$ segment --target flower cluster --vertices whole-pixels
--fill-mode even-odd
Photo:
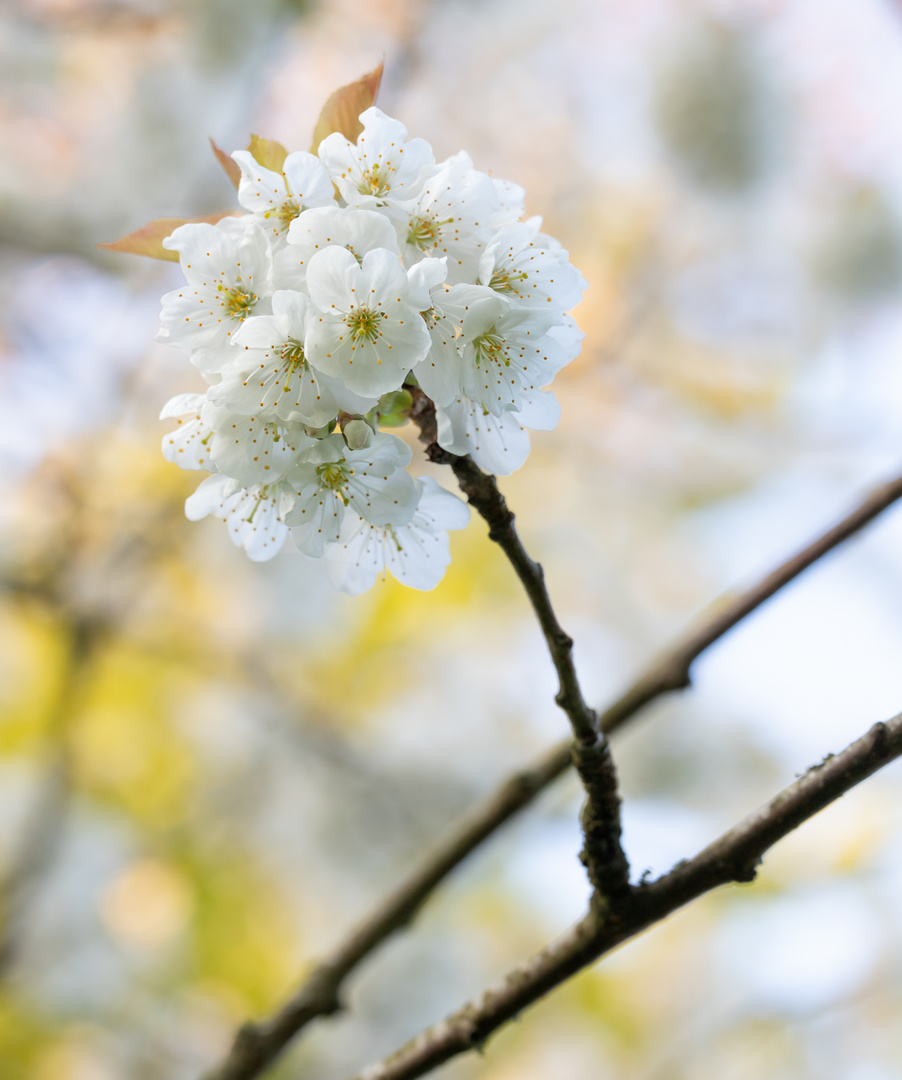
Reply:
[[[401,422],[411,399],[404,387],[418,386],[435,404],[439,445],[496,473],[507,474],[521,465],[529,451],[528,428],[549,429],[557,423],[560,407],[545,386],[577,354],[582,335],[565,312],[580,299],[585,283],[558,243],[539,231],[539,220],[522,221],[522,189],[478,172],[464,152],[436,165],[430,146],[374,107],[359,117],[364,128],[355,145],[336,132],[319,143],[318,154],[290,153],[278,173],[262,166],[247,150],[231,155],[241,170],[237,199],[247,213],[211,224],[185,224],[163,242],[179,256],[186,284],[163,297],[160,339],[184,347],[210,385],[205,394],[182,394],[166,404],[161,417],[178,419],[178,427],[162,440],[165,457],[184,468],[210,471],[185,508],[193,520],[211,513],[226,520],[234,542],[256,561],[277,553],[289,531],[303,554],[324,559],[334,585],[354,594],[368,588],[387,569],[414,588],[433,588],[449,561],[447,531],[467,524],[467,505],[429,479],[414,479],[406,470],[412,450],[379,426]]]

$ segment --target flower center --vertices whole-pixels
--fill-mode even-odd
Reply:
[[[346,464],[339,462],[331,462],[317,466],[316,471],[321,487],[334,491],[342,500],[347,507],[349,500],[345,488],[348,481],[350,469]]]
[[[424,250],[434,247],[440,231],[439,223],[427,217],[418,216],[411,218],[407,240],[408,243]]]
[[[511,292],[515,293],[519,292],[516,286],[516,282],[521,282],[527,280],[528,274],[524,272],[513,273],[503,268],[497,268],[493,273],[489,283],[489,287],[498,292]]]
[[[221,295],[221,301],[226,314],[235,319],[244,320],[251,312],[257,300],[257,295],[253,293],[246,293],[236,286],[226,286],[221,284],[217,286],[217,290]]]
[[[473,340],[476,363],[480,364],[483,360],[487,363],[499,363],[510,367],[510,361],[504,353],[504,339],[493,326],[490,330]]]
[[[391,188],[387,180],[383,175],[382,168],[378,162],[369,168],[362,170],[362,181],[357,190],[362,194],[377,195],[386,193]]]
[[[303,345],[295,339],[290,339],[281,346],[280,353],[280,358],[284,364],[292,370],[296,370],[307,366]]]
[[[358,308],[351,311],[345,318],[345,322],[355,339],[364,339],[371,342],[376,340],[380,335],[379,325],[385,317],[384,313],[365,308]]]
[[[275,218],[282,230],[287,229],[291,222],[302,213],[303,208],[292,200],[288,200],[276,208],[265,212],[264,217],[268,219]]]

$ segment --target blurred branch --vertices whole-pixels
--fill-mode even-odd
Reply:
[[[553,755],[537,767],[514,775],[488,799],[457,823],[454,830],[430,852],[418,869],[358,926],[329,958],[317,966],[298,991],[273,1018],[265,1022],[245,1024],[238,1032],[227,1059],[208,1074],[208,1080],[251,1080],[272,1063],[292,1038],[317,1017],[334,1014],[342,1008],[340,991],[347,976],[385,940],[411,922],[423,904],[437,887],[468,855],[555,779],[570,764],[570,745],[568,741],[561,761]]]
[[[48,736],[52,743],[34,804],[22,830],[16,850],[0,879],[0,978],[5,977],[15,962],[22,942],[25,921],[37,889],[54,860],[65,823],[71,790],[71,754],[68,728],[72,716],[77,710],[86,670],[106,627],[104,622],[96,619],[71,617],[68,622],[68,645],[65,665],[48,724]]]
[[[275,1061],[290,1041],[317,1017],[334,1014],[342,1008],[340,992],[349,974],[387,939],[408,924],[439,884],[487,839],[524,808],[571,765],[572,744],[566,739],[547,752],[535,765],[508,778],[494,793],[471,811],[421,863],[408,879],[357,927],[331,957],[319,964],[290,1000],[269,1020],[243,1025],[225,1059],[207,1074],[207,1080],[252,1080]],[[658,657],[600,717],[600,728],[608,735],[631,720],[645,705],[672,690],[681,690],[690,684],[690,668],[699,655],[801,573],[869,523],[902,496],[902,475],[872,491],[848,516],[743,593],[715,604],[713,613]],[[422,424],[428,436],[428,419]]]
[[[594,909],[568,933],[507,975],[503,982],[409,1042],[385,1061],[365,1069],[356,1080],[414,1080],[463,1052],[482,1048],[490,1035],[577,972],[617,946],[664,919],[684,905],[723,884],[752,882],[764,854],[779,840],[902,753],[902,713],[888,722],[875,724],[868,733],[835,756],[831,755],[691,859],[680,863],[656,881],[631,887],[629,898],[610,913]]]
[[[78,714],[97,651],[113,631],[121,629],[134,609],[137,592],[145,587],[147,571],[155,559],[171,550],[171,523],[174,506],[164,502],[156,511],[133,522],[116,521],[109,544],[102,550],[102,570],[115,605],[105,604],[85,594],[85,558],[92,548],[88,525],[92,510],[87,495],[88,479],[96,473],[95,457],[101,444],[100,439],[79,458],[78,471],[63,459],[45,463],[41,485],[60,500],[53,523],[56,541],[51,551],[26,546],[27,553],[20,563],[0,576],[0,596],[44,607],[66,638],[59,680],[46,722],[46,758],[31,811],[27,816],[8,866],[0,875],[0,978],[4,977],[17,960],[25,930],[25,924],[37,892],[53,863],[65,825],[73,787],[71,740],[73,720]],[[134,586],[128,590],[121,588],[125,572]]]
[[[623,694],[600,715],[602,730],[610,733],[632,718],[642,707],[666,693],[687,688],[691,683],[691,668],[697,658],[733,628],[801,574],[867,525],[902,497],[902,475],[872,490],[852,512],[754,585],[732,598],[725,595],[712,605],[711,613],[649,665]]]

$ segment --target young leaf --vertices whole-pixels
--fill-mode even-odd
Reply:
[[[338,131],[353,143],[363,129],[358,119],[361,113],[374,104],[381,81],[384,66],[381,62],[374,70],[364,75],[360,79],[333,92],[325,104],[314,130],[312,152],[316,153],[320,143],[327,135]]]
[[[173,218],[163,218],[154,220],[141,228],[113,242],[98,243],[99,248],[116,252],[130,253],[168,261],[178,261],[179,253],[162,247],[162,241],[181,225],[189,223],[206,223],[215,224],[223,218],[235,214],[231,209],[191,219]]]
[[[278,173],[282,171],[282,167],[288,152],[280,143],[262,138],[252,133],[247,149],[259,164],[268,169]]]
[[[209,140],[215,156],[218,162],[237,191],[241,176],[241,170],[235,161],[230,157],[216,144],[211,136]]]

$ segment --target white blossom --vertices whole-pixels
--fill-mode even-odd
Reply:
[[[537,229],[526,223],[514,223],[501,228],[486,247],[479,264],[478,281],[514,303],[553,309],[556,316],[578,303],[587,284],[579,271],[569,263],[567,252],[555,241],[539,233]]]
[[[202,411],[206,401],[205,394],[187,393],[174,396],[162,409],[159,419],[177,418],[179,427],[163,436],[162,453],[167,460],[186,470],[215,469],[210,456],[209,443],[212,437],[212,428],[202,419]]]
[[[407,130],[401,122],[387,116],[377,108],[371,107],[359,116],[364,129],[354,145],[338,132],[329,135],[319,144],[318,153],[348,206],[370,208],[417,197],[434,164],[434,157],[429,143],[420,137],[407,141]]]
[[[428,354],[412,371],[422,388],[435,404],[448,404],[462,393],[466,363],[462,350],[466,343],[464,320],[468,310],[488,300],[492,311],[500,313],[504,306],[490,289],[478,285],[458,284],[445,291],[434,285],[424,297],[421,291],[417,297],[417,303],[432,340],[432,345]],[[423,260],[408,272],[409,279],[418,282],[423,276],[423,268],[436,260]]]
[[[409,476],[411,449],[394,435],[374,432],[381,416],[387,427],[409,403],[408,378],[434,405],[438,444],[498,475],[520,468],[530,451],[530,429],[553,429],[561,411],[548,387],[557,372],[579,354],[583,336],[568,313],[587,285],[558,241],[540,232],[541,218],[523,220],[524,192],[519,186],[479,173],[464,152],[436,165],[428,142],[409,138],[402,124],[371,107],[360,116],[363,129],[355,144],[336,132],[320,142],[319,155],[288,153],[280,171],[265,168],[246,150],[232,155],[241,170],[238,199],[246,214],[177,228],[164,244],[178,253],[186,281],[164,297],[159,339],[183,346],[211,385],[205,394],[180,394],[165,405],[161,417],[178,423],[162,440],[165,458],[187,469],[208,469],[212,474],[185,503],[189,518],[217,515],[228,523],[231,538],[255,560],[273,557],[290,531],[302,553],[324,559],[334,585],[355,594],[389,572],[412,588],[434,588],[449,562],[448,529],[464,527],[469,511],[464,503],[429,480]]]
[[[487,224],[498,212],[500,204],[495,186],[488,176],[474,170],[468,154],[460,153],[447,161],[427,180],[418,198],[387,212],[398,228],[405,265],[411,267],[425,256],[447,258],[448,272],[447,279],[450,283],[475,281],[481,254],[491,234]]]
[[[284,236],[293,220],[307,208],[334,205],[334,187],[328,173],[320,160],[314,155],[301,151],[288,154],[279,173],[261,166],[247,150],[233,152],[232,156],[242,171],[237,195],[239,203],[254,214],[257,221],[276,239]]]
[[[550,383],[557,371],[567,363],[567,356],[560,343],[546,333],[557,321],[557,316],[550,311],[513,307],[496,294],[479,298],[469,305],[463,316],[463,345],[458,349],[457,376],[461,395],[478,402],[489,412],[497,416],[506,411],[519,411],[534,391]]]
[[[550,391],[541,391],[530,396],[524,403],[521,412],[508,411],[495,416],[476,401],[462,397],[443,407],[436,407],[437,429],[437,441],[445,450],[460,455],[469,454],[480,467],[496,475],[508,475],[521,467],[530,451],[529,429],[550,430],[557,426],[560,415],[560,405]]]
[[[509,181],[493,177],[492,181],[500,204],[490,224],[494,226],[499,226],[519,221],[524,213],[525,189],[520,186]]]
[[[335,433],[318,441],[287,476],[281,503],[283,518],[291,527],[294,539],[304,554],[322,556],[325,543],[338,541],[343,518],[348,507],[370,523],[381,525],[404,525],[412,518],[416,505],[416,491],[412,477],[404,470],[411,457],[410,448],[397,437],[384,434],[370,435],[363,446],[351,450],[342,434]]]
[[[247,319],[234,336],[234,355],[232,363],[223,373],[222,382],[209,391],[209,400],[241,415],[259,414],[287,422],[296,420],[318,428],[338,416],[339,407],[329,379],[311,367],[306,358],[304,344],[309,322],[317,310],[308,296],[300,292],[279,290],[272,297],[272,315]],[[359,404],[365,412],[372,405],[361,400]]]
[[[331,246],[344,247],[360,262],[365,254],[380,247],[398,253],[398,243],[395,231],[390,221],[383,215],[372,211],[324,207],[306,212],[292,222],[287,235],[287,245],[275,255],[275,271],[279,282],[292,289],[306,289],[306,272],[309,261],[317,252]]]
[[[302,424],[285,422],[262,415],[245,416],[232,413],[223,407],[210,404],[204,409],[203,418],[211,425],[210,455],[217,471],[237,479],[244,485],[259,483],[272,483],[282,478],[306,450],[315,446],[315,440],[308,436]]]
[[[232,542],[255,561],[266,561],[277,554],[289,533],[279,514],[280,486],[258,484],[246,487],[228,476],[214,475],[204,480],[196,491],[186,500],[185,511],[189,520],[196,521],[210,514],[219,518],[227,524]]]
[[[469,519],[469,507],[458,497],[444,490],[430,476],[415,480],[418,498],[415,514],[407,524],[397,526],[372,524],[349,509],[345,516],[339,540],[326,545],[325,554],[329,579],[334,586],[352,595],[365,591],[389,570],[403,585],[428,591],[438,584],[451,560],[447,530],[465,528]]]
[[[417,309],[410,301],[408,278],[396,255],[384,248],[368,252],[359,264],[353,255],[343,247],[329,247],[315,255],[308,266],[307,283],[310,295],[321,313],[311,321],[305,343],[307,359],[317,370],[338,378],[355,394],[376,397],[398,388],[409,370],[427,354],[431,343],[428,331]]]
[[[163,296],[159,340],[189,347],[192,362],[204,373],[217,374],[230,357],[231,338],[247,317],[268,311],[272,269],[271,251],[267,237],[259,226],[250,221],[237,236],[234,231],[204,223],[193,223],[180,226],[163,243],[164,247],[178,252],[187,283]]]

